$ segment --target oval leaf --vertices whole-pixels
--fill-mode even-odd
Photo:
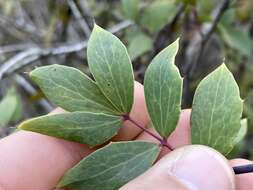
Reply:
[[[132,107],[133,101],[133,89],[134,85],[133,72],[131,62],[126,49],[122,43],[117,37],[101,28],[99,26],[95,25],[88,43],[87,55],[88,57],[88,63],[91,71],[99,87],[103,93],[118,110],[123,114],[129,113]]]
[[[82,160],[74,167],[67,172],[63,177],[59,183],[57,187],[67,187],[73,190],[81,190],[85,189],[90,190],[117,190],[129,181],[138,176],[147,170],[153,163],[157,157],[159,152],[159,146],[153,143],[137,141],[133,141],[131,142],[122,142],[112,143],[98,150]]]
[[[34,70],[30,73],[30,77],[37,83],[45,95],[55,104],[59,106],[68,111],[88,111],[92,112],[113,113],[118,113],[117,111],[107,99],[101,92],[97,85],[88,77],[83,73],[77,69],[71,67],[59,65],[53,65],[47,66],[40,67]]]
[[[20,98],[17,94],[16,90],[13,88],[11,88],[0,102],[0,127],[6,127],[7,124],[12,121],[16,121],[19,120],[22,115],[22,107]]]
[[[234,140],[234,143],[235,145],[239,143],[243,140],[247,133],[248,127],[248,121],[245,117],[244,119],[242,119],[240,123],[241,125],[241,126]]]
[[[122,4],[122,6],[124,14],[127,19],[130,19],[134,21],[137,19],[138,19],[139,13],[139,4],[140,4],[139,0],[121,0]]]
[[[177,40],[157,55],[152,61],[146,72],[144,82],[145,97],[149,114],[152,122],[155,128],[159,133],[164,138],[168,137],[175,128],[181,111],[182,82],[182,78],[181,77],[178,68],[174,65],[176,55],[178,51],[178,40]]]
[[[201,81],[195,93],[193,102],[191,118],[192,136],[192,144],[202,144],[210,146],[214,148],[224,154],[229,153],[232,149],[234,145],[234,142],[240,128],[240,121],[242,113],[242,101],[239,93],[239,89],[233,76],[224,64],[223,64]]]
[[[151,50],[153,45],[152,39],[150,37],[143,33],[138,33],[140,34],[135,35],[135,37],[134,37],[130,40],[128,48],[129,54],[131,58],[131,60],[135,60],[138,57],[147,52]]]
[[[36,132],[43,134],[81,143],[88,144],[86,145],[93,146],[98,145],[104,143],[115,135],[122,125],[121,118],[120,116],[113,116],[104,114],[85,112],[73,112],[69,113],[43,116],[28,120],[22,123],[19,127],[21,129]]]

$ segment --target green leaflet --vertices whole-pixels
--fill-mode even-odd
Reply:
[[[73,190],[117,190],[129,181],[138,176],[147,170],[153,163],[157,157],[159,152],[159,146],[153,143],[137,141],[132,141],[130,142],[122,142],[112,143],[98,150],[84,159],[66,173],[61,180],[58,185],[58,187],[67,187]]]
[[[138,18],[139,12],[139,2],[140,4],[139,0],[121,0],[122,4],[123,11],[127,19],[130,19],[134,21]]]
[[[75,68],[59,65],[51,65],[47,66],[40,67],[34,70],[30,74],[31,78],[37,83],[47,97],[54,103],[59,106],[68,111],[88,111],[92,112],[113,113],[119,113],[106,98],[101,92],[95,82],[94,82],[83,73]]]
[[[119,111],[122,115],[123,114],[129,113],[132,107],[133,102],[133,98],[134,82],[132,65],[126,49],[122,43],[117,37],[101,28],[100,26],[95,25],[88,43],[87,55],[88,57],[88,63],[91,71],[95,79],[97,84],[102,92]]]
[[[178,51],[179,42],[177,40],[162,51],[153,59],[151,63],[146,72],[144,82],[145,97],[148,110],[151,120],[155,128],[159,133],[164,138],[168,137],[175,128],[181,111],[182,80],[178,69],[174,63],[176,55]]]
[[[224,154],[228,154],[234,146],[234,142],[240,128],[240,121],[242,113],[242,101],[239,93],[239,89],[233,76],[224,64],[223,64],[201,81],[195,93],[193,102],[191,118],[192,136],[192,144],[202,144],[210,146],[214,148]]]
[[[100,113],[80,112],[73,112],[71,113],[60,114],[54,115],[49,115],[43,116],[28,120],[20,124],[19,128],[25,130],[36,132],[43,134],[65,139],[68,140],[86,144],[90,146],[94,146],[99,145],[105,142],[114,136],[120,128],[122,124],[120,116],[113,116]]]
[[[131,58],[131,60],[135,60],[135,59],[148,51],[150,51],[152,49],[153,43],[151,38],[143,33],[140,33],[131,39],[131,40],[128,47],[129,54]]]
[[[240,129],[237,134],[234,140],[234,143],[235,145],[241,142],[246,135],[247,133],[248,126],[248,122],[246,118],[245,118],[243,119],[242,119],[240,123],[241,125]]]
[[[253,48],[252,41],[248,32],[242,30],[231,25],[225,25],[219,24],[218,27],[219,30],[223,39],[227,45],[234,49],[239,51],[242,55],[249,56],[253,55],[252,54]]]
[[[10,122],[19,120],[22,115],[22,108],[21,101],[14,88],[10,88],[4,98],[0,101],[0,127],[4,127]]]
[[[164,0],[156,0],[158,1],[154,1],[144,8],[143,14],[140,20],[140,24],[144,27],[148,29],[151,33],[157,32],[165,25],[170,22],[173,17],[175,16],[177,9],[176,5],[174,1]]]

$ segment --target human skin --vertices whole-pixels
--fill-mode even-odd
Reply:
[[[197,145],[185,146],[191,144],[190,133],[190,110],[183,110],[176,129],[168,139],[168,143],[177,150],[170,152],[165,148],[163,148],[156,164],[148,171],[122,187],[121,190],[132,190],[153,189],[162,190],[167,189],[180,190],[191,189],[191,185],[198,188],[203,187],[211,189],[213,185],[207,183],[208,181],[214,183],[218,180],[217,184],[220,190],[231,189],[242,190],[247,190],[253,188],[253,174],[246,174],[234,176],[231,166],[241,165],[251,163],[250,161],[241,159],[227,160],[221,155],[214,150],[206,147]],[[0,140],[0,190],[50,190],[54,188],[59,180],[65,172],[76,164],[84,157],[88,155],[93,151],[84,145],[31,132],[24,131],[20,131]],[[142,85],[136,82],[135,85],[135,93],[134,104],[130,115],[135,121],[144,126],[147,126],[149,119],[146,108],[144,94]],[[126,121],[123,128],[120,129],[119,134],[112,140],[143,140],[156,142],[156,140],[127,121]],[[206,171],[210,171],[210,166],[218,178],[216,178]],[[176,158],[179,160],[183,167],[174,165]],[[52,114],[62,113],[62,109],[56,109]],[[201,160],[207,160],[207,162],[202,163]],[[194,160],[190,164],[189,160]],[[201,163],[205,167],[200,167]],[[193,168],[192,172],[188,172]]]

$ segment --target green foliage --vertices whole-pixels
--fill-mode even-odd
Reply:
[[[138,18],[139,14],[139,0],[120,0],[122,1],[122,5],[123,11],[125,15],[125,17],[132,20],[136,20]]]
[[[102,92],[107,98],[114,106],[120,114],[126,114],[130,112],[133,102],[133,94],[134,86],[133,71],[130,58],[129,58],[126,47],[122,43],[117,37],[108,32],[96,25],[95,25],[89,40],[87,52],[88,62],[91,72],[95,79],[97,84]]]
[[[163,0],[159,0],[153,2],[146,7],[140,21],[141,26],[145,27],[146,28],[151,32],[155,32],[159,31],[162,27],[172,19],[176,12],[176,6],[174,2],[172,1]]]
[[[95,82],[76,69],[69,67],[57,65],[46,66],[35,69],[30,75],[50,100],[70,112],[65,114],[43,116],[23,122],[19,128],[86,144],[92,146],[103,144],[117,134],[124,121],[128,121],[140,128],[145,127],[136,124],[129,114],[133,103],[134,83],[132,66],[126,48],[116,36],[95,25],[88,44],[87,56],[90,69],[95,79]],[[197,144],[202,144],[210,146],[225,154],[229,153],[235,144],[242,140],[246,130],[246,120],[241,121],[242,109],[242,102],[240,98],[239,89],[231,73],[224,64],[217,69],[200,82],[194,97],[191,120],[192,132],[192,143]],[[153,143],[132,141],[126,142],[112,143],[95,151],[67,172],[60,181],[58,187],[65,187],[77,190],[85,189],[108,190],[115,190],[147,170],[159,155],[159,145]],[[152,134],[163,146],[170,147],[165,140],[176,128],[181,110],[182,86],[182,79],[178,69],[175,65],[175,60],[179,47],[179,40],[176,41],[160,52],[152,61],[146,72],[144,82],[145,99],[152,123],[161,137]]]
[[[93,146],[99,145],[107,141],[115,135],[122,125],[121,118],[122,117],[103,114],[86,112],[74,112],[70,113],[61,114],[53,115],[49,115],[43,116],[26,121],[20,124],[19,129],[21,129],[36,132],[43,134],[65,139],[66,140],[73,141],[86,144],[92,147]]]
[[[177,40],[158,54],[152,61],[146,72],[144,81],[145,97],[149,114],[152,122],[155,128],[159,133],[162,137],[167,138],[176,127],[177,122],[181,111],[181,105],[182,83],[182,79],[179,72],[178,68],[174,64],[176,55],[178,51],[179,42]]]
[[[253,49],[253,44],[248,33],[232,26],[226,25],[228,26],[220,24],[219,26],[219,30],[223,39],[226,44],[232,48],[233,48],[238,51],[243,55],[248,56],[252,55]]]
[[[73,168],[68,171],[63,177],[59,183],[57,187],[66,187],[70,188],[74,190],[89,189],[104,190],[117,190],[129,181],[146,171],[153,163],[157,157],[159,152],[159,147],[155,144],[146,142],[136,141],[131,142],[124,142],[112,143],[98,150],[82,160]]]
[[[21,118],[22,114],[22,107],[20,98],[17,94],[16,90],[14,88],[10,88],[4,98],[0,101],[0,127],[4,127],[10,122],[15,122],[19,120]]]
[[[233,76],[224,64],[217,69],[201,81],[195,93],[193,102],[191,118],[192,138],[192,144],[204,144],[212,147],[221,152],[225,154],[229,153],[232,149],[235,143],[235,139],[241,126],[240,121],[242,113],[242,101],[239,93],[239,89]]]
[[[133,37],[129,43],[128,49],[131,60],[134,60],[143,54],[151,50],[152,48],[152,39],[148,36],[143,33],[138,33],[140,34],[135,35],[135,37]]]
[[[247,133],[248,127],[248,120],[246,119],[242,119],[240,123],[241,125],[241,126],[238,133],[237,134],[234,140],[234,143],[237,144],[241,142],[243,140]]]
[[[36,82],[44,93],[52,102],[61,107],[67,111],[87,111],[109,113],[117,113],[117,111],[114,107],[101,92],[96,83],[90,79],[84,74],[78,70],[74,68],[60,65],[52,65],[50,66],[46,66],[40,67],[34,70],[30,74],[31,79]]]

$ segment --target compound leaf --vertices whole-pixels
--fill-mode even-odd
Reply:
[[[133,75],[133,71],[130,59],[127,52],[126,48],[118,38],[109,32],[96,25],[95,25],[88,43],[87,55],[88,57],[88,62],[91,72],[95,79],[97,84],[103,93],[118,110],[123,114],[129,113],[132,107],[133,101],[134,80]]]
[[[96,112],[109,113],[109,114],[118,112],[107,99],[102,93],[98,87],[95,82],[94,82],[83,73],[77,69],[71,67],[59,65],[52,65],[40,67],[34,70],[30,73],[30,77],[36,82],[47,97],[55,104],[59,106],[68,111],[85,111]]]
[[[168,137],[175,128],[181,111],[182,80],[178,68],[174,65],[176,55],[178,51],[178,40],[177,40],[162,51],[153,59],[151,63],[146,72],[144,82],[145,97],[149,114],[152,122],[155,128],[159,133],[164,138]]]
[[[115,135],[122,125],[121,118],[120,116],[116,116],[108,115],[100,113],[80,112],[71,112],[73,113],[68,113],[53,115],[49,115],[43,116],[28,120],[20,124],[19,129],[26,130],[36,132],[43,134],[60,138],[67,140],[73,141],[86,144],[90,146],[94,146],[99,145],[105,142],[111,138]]]
[[[241,126],[240,121],[242,113],[242,101],[239,93],[239,89],[233,76],[231,72],[227,68],[224,63],[214,71],[201,81],[195,93],[193,102],[191,118],[192,136],[192,144],[202,144],[210,146],[216,149],[222,153],[227,154],[231,151],[235,143],[235,139]]]
[[[155,144],[147,142],[135,141],[130,142],[122,142],[112,143],[98,150],[85,158],[74,167],[67,172],[63,177],[59,183],[57,187],[67,187],[73,190],[80,190],[84,189],[91,190],[117,190],[129,181],[138,176],[147,170],[153,163],[157,157],[159,152],[159,146]]]

